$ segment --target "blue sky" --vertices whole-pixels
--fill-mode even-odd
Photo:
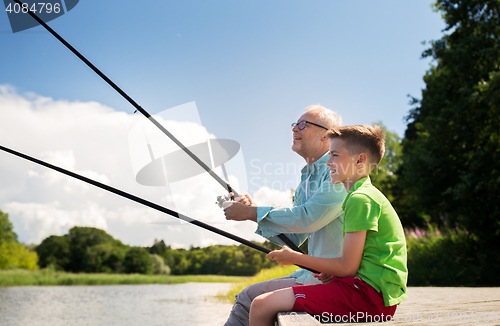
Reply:
[[[319,104],[338,112],[346,124],[369,124],[380,121],[403,137],[405,126],[404,118],[409,109],[407,94],[418,97],[424,85],[422,79],[431,61],[420,59],[420,55],[427,47],[420,42],[440,39],[444,25],[439,14],[431,10],[431,1],[196,1],[105,1],[83,0],[71,11],[48,24],[84,55],[145,109],[153,114],[172,107],[195,101],[203,126],[216,137],[233,139],[240,142],[247,168],[250,193],[255,193],[264,185],[263,176],[257,176],[257,170],[266,165],[276,172],[280,166],[291,163],[301,166],[302,160],[290,150],[291,142],[290,123],[295,121],[309,104]],[[42,27],[12,34],[6,12],[0,16],[0,86],[9,87],[9,95],[32,101],[36,98],[57,103],[97,103],[114,111],[131,114],[135,109]],[[45,151],[74,150],[81,169],[99,170],[97,163],[79,159],[77,145],[58,146],[57,137],[52,140],[51,146],[36,144],[40,137],[19,119],[17,139],[0,132],[0,142],[36,156],[43,152],[39,147],[47,147]],[[295,171],[265,174],[266,179],[277,182],[271,187],[278,191],[286,190],[283,185],[296,180]],[[0,190],[0,209],[11,202],[36,203],[35,197],[24,196],[22,191],[3,196]],[[108,165],[121,154],[111,146],[106,149],[106,140],[96,140],[106,153],[99,164]],[[93,137],[82,132],[74,142],[86,142]],[[19,227],[23,225],[21,213],[10,213]],[[126,235],[128,241],[142,243],[149,241],[146,237],[139,239]],[[23,241],[37,241],[27,230]],[[16,107],[3,107],[14,116]],[[2,124],[13,124],[4,115]],[[64,121],[56,115],[50,121]],[[92,125],[80,126],[92,132]],[[28,164],[15,167],[29,169]],[[124,135],[129,126],[123,125]],[[0,162],[7,160],[2,153]],[[119,238],[122,231],[114,231]],[[69,134],[58,137],[74,137]],[[9,173],[4,164],[3,171]]]

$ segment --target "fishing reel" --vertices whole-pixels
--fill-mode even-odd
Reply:
[[[229,205],[224,203],[232,202],[231,198],[229,196],[223,195],[219,195],[221,196],[218,196],[216,201],[215,204],[216,204],[221,208],[223,209]]]

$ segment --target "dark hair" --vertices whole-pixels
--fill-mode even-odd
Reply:
[[[351,155],[362,153],[367,154],[369,163],[379,164],[385,153],[385,135],[382,128],[377,125],[373,126],[365,125],[353,125],[349,126],[337,127],[330,130],[327,135],[330,139],[338,138],[344,141],[347,150],[350,156]]]

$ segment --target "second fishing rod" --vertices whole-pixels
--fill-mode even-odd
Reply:
[[[138,111],[142,114],[166,135],[208,173],[229,193],[233,193],[236,198],[239,194],[225,181],[191,151],[185,146],[171,133],[152,116],[119,87],[109,78],[63,38],[50,27],[32,11],[29,9],[27,13],[41,25],[67,48],[81,60],[115,90],[124,98]],[[303,253],[301,249],[287,237],[283,234],[279,234],[278,236],[287,246],[296,251]],[[22,7],[24,3],[19,0],[12,0]]]
[[[30,156],[0,145],[0,150],[32,162],[43,166],[97,187],[125,198],[167,214],[179,219],[187,222],[243,244],[267,254],[272,251],[270,249],[242,238],[223,230],[219,229],[207,224],[179,213],[175,211],[152,202],[129,193],[78,174]],[[300,265],[296,265],[315,273],[319,273],[319,272]]]

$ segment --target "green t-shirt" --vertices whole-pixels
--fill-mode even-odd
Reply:
[[[343,204],[344,216],[343,233],[367,230],[364,248],[360,266],[356,275],[360,277],[378,291],[382,293],[385,305],[390,306],[398,304],[407,298],[406,292],[407,274],[407,257],[405,235],[399,217],[386,197],[376,188],[371,183],[370,177],[366,177],[357,181],[351,189]]]

